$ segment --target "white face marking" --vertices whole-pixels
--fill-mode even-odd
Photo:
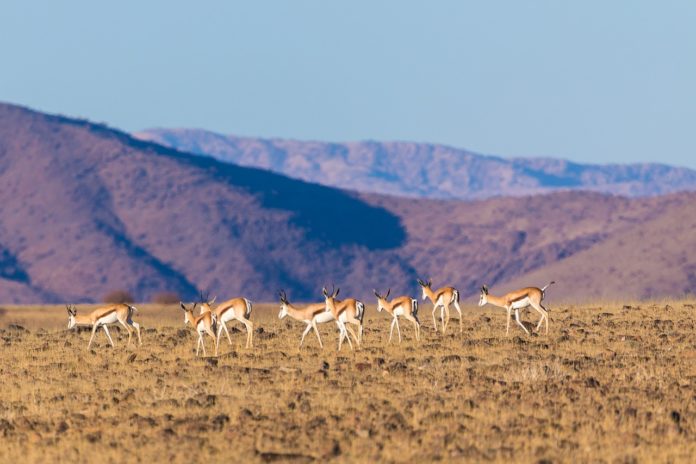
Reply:
[[[76,325],[75,316],[71,314],[69,315],[68,328],[69,329],[73,328]]]
[[[288,315],[287,308],[284,302],[283,304],[282,302],[281,307],[279,314],[279,319],[282,319]]]
[[[479,306],[484,306],[487,302],[487,295],[484,293],[482,291],[480,295]]]
[[[424,286],[422,286],[422,300],[425,301],[427,297],[426,291]]]

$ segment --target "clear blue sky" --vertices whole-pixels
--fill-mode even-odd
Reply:
[[[357,1],[115,1],[61,1],[3,0],[0,4],[0,100],[102,122],[129,131],[152,127],[194,127],[241,135],[337,141],[373,139],[422,141],[449,144],[483,153],[507,156],[552,156],[587,162],[623,162],[656,161],[696,168],[696,1]]]

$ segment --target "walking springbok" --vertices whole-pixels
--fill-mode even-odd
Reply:
[[[532,287],[523,288],[506,294],[501,297],[497,297],[489,294],[489,290],[487,285],[482,285],[480,295],[479,306],[483,306],[488,303],[507,309],[506,337],[509,333],[509,330],[512,310],[514,309],[516,322],[529,336],[529,332],[519,319],[519,309],[530,306],[540,313],[541,317],[535,329],[536,333],[539,329],[543,321],[546,321],[546,329],[545,333],[548,334],[548,311],[541,303],[545,295],[545,290],[556,281],[552,281],[542,288]]]
[[[352,351],[353,347],[348,332],[352,335],[359,347],[362,341],[363,329],[363,322],[365,307],[363,303],[353,298],[348,298],[344,300],[337,300],[336,298],[341,288],[334,289],[330,294],[325,287],[321,290],[325,298],[326,306],[326,310],[332,313],[337,322],[339,330],[339,337],[338,350],[340,351],[343,340],[347,339],[349,345]],[[358,326],[358,337],[355,333],[346,323],[350,323]]]
[[[217,341],[218,345],[223,328],[227,336],[229,344],[232,344],[231,338],[226,323],[233,320],[237,320],[245,326],[247,333],[246,348],[252,347],[253,343],[253,323],[249,320],[252,310],[252,302],[245,298],[234,298],[218,304],[213,311],[211,305],[215,302],[216,297],[209,301],[201,295],[200,309],[201,314],[207,311],[214,312],[219,326],[217,329]]]
[[[328,322],[335,320],[331,312],[326,310],[326,303],[317,303],[308,305],[302,308],[297,308],[288,301],[285,291],[281,290],[279,293],[281,306],[278,318],[283,320],[287,315],[306,324],[306,328],[302,334],[299,347],[301,348],[305,337],[311,329],[314,329],[321,348],[323,349],[323,344],[318,330],[316,324]]]
[[[125,304],[116,304],[96,309],[87,315],[78,316],[75,305],[68,305],[66,306],[69,317],[68,324],[68,329],[78,326],[92,326],[92,333],[88,345],[88,349],[90,348],[98,328],[102,327],[112,347],[115,346],[107,327],[108,324],[120,323],[124,327],[128,333],[128,346],[130,345],[132,336],[132,327],[137,334],[140,347],[142,343],[140,332],[140,325],[132,320],[132,314],[138,311],[133,305]]]
[[[218,356],[218,344],[214,332],[216,323],[215,316],[211,311],[206,311],[197,316],[194,316],[194,311],[198,303],[193,303],[191,308],[187,308],[181,301],[180,306],[185,315],[184,320],[184,324],[190,323],[195,330],[198,336],[196,356],[199,356],[201,345],[203,349],[203,355],[207,357],[203,335],[207,334],[212,338],[215,345],[215,356]]]
[[[391,324],[388,344],[392,338],[394,326],[396,326],[400,344],[401,342],[401,335],[398,321],[398,317],[402,316],[413,323],[417,341],[419,340],[420,330],[420,323],[417,316],[418,310],[418,301],[408,296],[402,296],[393,298],[390,303],[387,299],[390,293],[390,288],[385,295],[381,296],[374,288],[373,291],[378,301],[378,312],[384,310],[391,315],[393,319]]]
[[[450,303],[454,305],[459,314],[459,321],[460,333],[463,333],[463,323],[462,312],[459,303],[459,291],[452,287],[444,287],[437,290],[432,290],[432,280],[425,282],[419,279],[417,281],[422,289],[422,299],[425,301],[427,297],[433,304],[432,316],[434,325],[434,329],[437,333],[437,324],[435,316],[435,311],[441,306],[440,314],[440,318],[443,326],[442,331],[444,335],[449,321],[449,309]]]

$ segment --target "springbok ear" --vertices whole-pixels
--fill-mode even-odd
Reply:
[[[385,296],[385,299],[389,297],[388,296],[390,295],[390,288],[389,288]]]
[[[428,279],[427,286],[430,287],[432,286],[432,280],[430,279]]]
[[[322,287],[322,292],[325,297],[328,296],[328,292],[326,288],[327,287]]]
[[[182,310],[187,311],[187,309],[183,303],[183,302],[180,301],[180,306]]]
[[[375,290],[377,289],[373,289],[373,292],[375,296],[379,299],[381,299],[381,298],[377,291]]]
[[[481,291],[485,294],[487,295],[488,293],[488,286],[484,284],[481,288]]]
[[[337,288],[333,295],[334,299],[337,295],[338,296],[340,289],[341,288]]]
[[[216,300],[217,296],[214,296],[213,299],[208,302],[208,304],[213,304]]]
[[[425,286],[425,284],[421,279],[417,279],[417,283],[421,286]]]

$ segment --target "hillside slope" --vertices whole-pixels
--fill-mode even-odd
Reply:
[[[450,199],[477,199],[501,196],[519,196],[563,190],[584,190],[632,196],[649,196],[696,189],[696,171],[657,164],[605,165],[580,164],[552,158],[527,158],[509,159],[482,155],[442,145],[400,142],[375,142],[327,143],[274,139],[246,138],[222,135],[202,130],[184,129],[155,129],[135,133],[136,137],[170,146],[188,152],[209,155],[226,162],[266,169],[311,182],[350,190],[412,197]]]
[[[561,192],[517,198],[497,198],[480,201],[427,200],[347,192],[178,151],[135,139],[121,132],[84,121],[43,114],[19,107],[0,103],[0,303],[95,301],[113,289],[133,291],[138,300],[146,300],[159,291],[170,290],[192,299],[200,288],[224,297],[242,294],[254,300],[272,300],[281,287],[295,300],[318,300],[322,285],[338,284],[344,294],[372,300],[372,288],[417,294],[416,276],[433,278],[435,285],[455,284],[472,303],[478,288],[484,281],[498,291],[514,285],[541,285],[554,278],[553,298],[662,296],[693,291],[695,262],[691,230],[696,216],[696,193],[634,199],[587,192]]]
[[[173,290],[191,299],[199,288],[227,294],[244,294],[252,298],[271,298],[280,286],[293,291],[296,298],[317,297],[317,288],[333,280],[378,281],[388,270],[403,280],[410,268],[387,251],[403,244],[406,234],[397,217],[338,190],[310,184],[255,169],[243,168],[137,141],[123,133],[83,121],[46,115],[11,105],[0,105],[0,246],[5,252],[8,270],[0,278],[0,302],[96,300],[112,289],[127,289],[143,300],[160,290]],[[367,235],[355,216],[378,226]],[[357,259],[363,266],[350,266]],[[360,267],[360,275],[352,275]]]

